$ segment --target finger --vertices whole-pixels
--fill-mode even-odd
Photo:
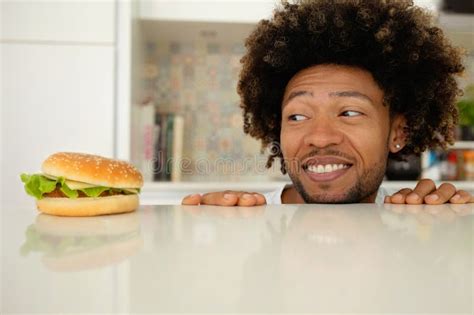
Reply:
[[[414,190],[407,188],[406,188],[399,190],[399,191],[391,196],[390,195],[390,199],[391,203],[398,204],[405,204],[405,200],[407,195],[411,193]]]
[[[211,192],[213,193],[208,193],[203,195],[201,199],[201,204],[204,205],[230,206],[235,206],[237,203],[239,199],[238,195],[234,193],[228,192]]]
[[[469,193],[463,190],[460,190],[456,192],[456,194],[452,197],[449,199],[450,203],[457,204],[461,204],[470,203],[474,202],[474,197]]]
[[[257,199],[253,194],[245,193],[241,195],[238,200],[238,206],[255,206],[257,202]]]
[[[201,195],[199,194],[192,194],[194,195],[189,195],[183,198],[182,202],[180,203],[183,205],[199,205],[201,201]]]
[[[256,199],[257,200],[256,205],[262,205],[266,204],[266,200],[264,196],[261,194],[257,193],[253,193],[253,194]]]
[[[406,196],[406,203],[409,204],[419,204],[423,203],[424,199],[424,197],[428,195],[436,190],[436,186],[434,182],[430,179],[423,179],[418,182],[418,183],[414,189],[413,192]]]
[[[439,186],[439,188],[432,193],[428,195],[424,198],[425,202],[425,203],[430,204],[436,205],[445,203],[456,193],[456,189],[455,186],[449,183],[443,183],[443,184]]]

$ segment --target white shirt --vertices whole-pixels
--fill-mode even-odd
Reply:
[[[283,185],[279,188],[271,192],[263,194],[265,198],[268,205],[275,205],[282,204],[282,200],[281,199],[283,190],[288,186],[285,184],[281,184]],[[382,187],[380,187],[377,193],[375,201],[376,204],[383,204],[385,196],[392,195],[387,190]]]

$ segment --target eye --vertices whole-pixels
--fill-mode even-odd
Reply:
[[[288,118],[289,121],[301,121],[307,119],[307,117],[303,115],[297,114],[293,114],[295,115],[290,115]]]
[[[353,117],[362,115],[362,113],[357,111],[347,110],[349,111],[344,111],[341,115],[345,117]]]

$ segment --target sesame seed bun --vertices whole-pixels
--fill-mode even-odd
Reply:
[[[138,195],[134,194],[129,195],[117,195],[93,198],[87,197],[71,199],[72,198],[53,198],[47,197],[36,201],[36,204],[39,211],[48,214],[62,216],[76,216],[80,217],[85,216],[94,216],[108,214],[122,213],[134,211],[139,205],[139,200]]]
[[[127,162],[89,154],[66,152],[59,152],[48,157],[42,164],[42,172],[47,175],[58,177],[63,177],[70,180],[101,186],[115,188],[141,188],[143,185],[143,178],[140,172],[131,164]]]

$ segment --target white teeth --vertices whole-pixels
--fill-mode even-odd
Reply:
[[[320,165],[312,165],[308,166],[308,170],[311,172],[320,174],[324,173],[328,173],[336,171],[342,169],[346,168],[349,166],[342,164],[328,164],[324,165],[318,164]]]

